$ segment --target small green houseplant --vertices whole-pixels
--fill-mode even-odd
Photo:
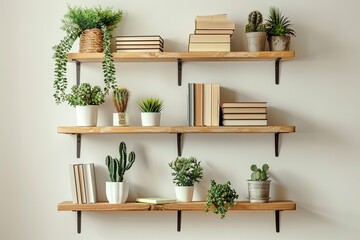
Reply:
[[[269,44],[270,51],[288,51],[290,48],[290,42],[291,36],[296,36],[296,32],[292,29],[291,24],[289,19],[283,15],[279,8],[271,7],[270,9],[268,18],[266,20],[265,26]]]
[[[256,166],[258,165],[253,164],[250,168],[252,172],[251,174],[251,178],[248,182],[248,188],[249,198],[250,202],[254,203],[263,202],[261,203],[267,202],[269,201],[270,185],[270,180],[268,180],[270,176],[268,174],[269,166],[268,164],[264,164],[261,169]]]
[[[207,213],[212,209],[215,214],[221,214],[221,219],[223,219],[226,215],[228,210],[236,204],[235,201],[239,196],[236,193],[235,189],[233,189],[232,190],[230,180],[226,183],[222,184],[217,184],[215,180],[211,180],[211,187],[208,191],[206,201],[206,207],[205,212]]]
[[[111,32],[122,19],[122,10],[114,11],[110,8],[103,9],[100,6],[93,8],[72,7],[68,4],[68,11],[64,16],[62,20],[63,24],[62,28],[66,33],[65,37],[58,44],[53,47],[54,50],[55,66],[54,72],[55,78],[53,85],[55,91],[54,95],[55,101],[58,104],[62,103],[65,99],[66,91],[68,83],[66,75],[67,69],[67,54],[71,49],[76,39],[80,37],[80,44],[84,43],[80,47],[80,52],[104,52],[104,58],[102,64],[105,85],[104,90],[105,94],[108,94],[110,89],[114,89],[116,84],[115,73],[115,69],[110,49]],[[86,39],[99,39],[95,41],[96,47],[95,47]]]
[[[141,111],[142,126],[159,126],[160,124],[160,120],[161,112],[164,106],[163,101],[158,98],[150,97],[146,98],[142,98],[138,103],[138,106]]]
[[[263,19],[262,14],[258,11],[255,10],[250,13],[248,17],[248,23],[245,27],[245,34],[247,42],[248,51],[264,51],[265,49],[266,37],[265,26],[263,23]]]
[[[75,85],[71,88],[71,92],[65,96],[65,100],[67,101],[69,105],[75,107],[76,111],[77,125],[80,126],[97,126],[98,109],[100,104],[104,103],[105,99],[105,96],[100,87],[96,86],[92,87],[89,83],[83,83],[79,85],[79,86]]]
[[[118,87],[113,90],[113,102],[115,107],[117,111],[117,113],[113,113],[113,125],[116,126],[127,126],[129,125],[128,121],[128,117],[126,111],[129,98],[129,91],[125,88]]]
[[[110,155],[107,156],[105,162],[108,169],[109,174],[111,182],[106,182],[106,195],[110,203],[122,203],[126,202],[128,195],[129,191],[129,187],[128,183],[124,181],[124,175],[126,171],[130,169],[135,161],[136,155],[132,150],[127,157],[127,148],[125,143],[121,142],[119,146],[119,152],[120,156],[119,159],[111,157]]]

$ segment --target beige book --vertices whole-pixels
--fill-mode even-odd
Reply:
[[[74,167],[75,183],[76,187],[77,199],[77,203],[81,204],[82,202],[81,193],[80,180],[79,169],[79,165],[77,164],[75,164]]]
[[[207,126],[211,126],[212,124],[211,119],[212,121],[212,91],[211,84],[207,84],[209,83],[205,84],[204,85],[204,125]]]
[[[189,43],[230,43],[230,35],[200,35],[190,34],[189,37]]]
[[[203,94],[204,88],[204,84],[200,83],[196,83],[194,84],[195,96],[195,126],[203,126],[204,124],[203,118],[204,112],[203,105],[204,107],[203,98],[204,100]]]
[[[267,119],[267,115],[265,114],[260,114],[242,113],[227,113],[223,114],[223,120],[234,119],[232,120],[240,119]]]
[[[157,49],[147,49],[143,48],[145,49],[117,49],[117,52],[163,52],[163,50],[159,48]]]
[[[200,20],[195,22],[195,29],[231,29],[231,30],[235,29],[235,22],[233,21],[206,21]]]
[[[266,108],[222,108],[222,112],[225,113],[266,113]]]
[[[189,46],[189,52],[204,52],[211,51],[226,52],[230,52],[230,43],[190,43]]]
[[[78,166],[79,172],[80,190],[81,194],[81,203],[87,203],[86,190],[84,175],[84,171],[83,164],[79,164]]]
[[[266,107],[266,103],[268,102],[223,102],[222,105],[222,107]]]
[[[211,84],[212,92],[212,119],[211,117],[212,126],[219,126],[220,108],[220,88],[219,84]]]
[[[210,15],[198,16],[195,18],[195,21],[201,21],[199,20],[204,21],[227,21],[227,14],[218,14],[214,15]]]
[[[223,122],[222,122],[224,126],[249,126],[253,125],[260,126],[266,126],[267,124],[267,119],[260,120],[258,119],[254,120],[255,119],[251,120],[223,120]]]
[[[194,33],[197,35],[203,35],[201,34],[210,35],[233,35],[234,31],[233,29],[195,29]]]

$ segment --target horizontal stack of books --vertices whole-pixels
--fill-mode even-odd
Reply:
[[[229,52],[231,48],[230,38],[234,32],[235,26],[235,22],[227,20],[227,14],[218,14],[220,15],[201,16],[197,16],[195,20],[195,34],[190,34],[189,39],[188,52],[208,51],[220,51]]]
[[[116,39],[116,46],[117,52],[163,52],[164,44],[164,40],[158,35],[147,35],[145,36],[117,36]]]
[[[72,193],[73,203],[78,204],[95,203],[97,202],[97,198],[96,183],[95,178],[94,163],[89,163],[85,164],[72,164],[69,166],[70,176],[70,180]]]
[[[189,126],[219,126],[220,118],[220,85],[212,83],[207,84],[201,83],[189,83],[188,86],[188,120]]]
[[[248,125],[267,126],[267,111],[266,102],[225,102],[221,104],[222,120],[222,126],[244,126]]]

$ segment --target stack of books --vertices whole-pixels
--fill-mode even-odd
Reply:
[[[96,183],[95,178],[94,163],[89,163],[85,164],[71,164],[69,167],[70,175],[70,179],[72,194],[73,203],[78,204],[95,203],[97,202],[97,198]]]
[[[218,14],[220,15],[201,16],[197,16],[195,20],[195,34],[189,34],[189,43],[188,48],[189,52],[202,51],[222,51],[229,52],[231,48],[230,38],[234,32],[235,26],[235,22],[227,20],[227,14]]]
[[[145,36],[117,36],[116,39],[116,46],[117,52],[163,52],[164,44],[164,40],[158,35],[147,35]]]
[[[219,126],[220,118],[220,85],[212,83],[207,84],[201,83],[188,83],[188,120],[189,126]]]
[[[267,111],[266,102],[224,102],[221,104],[222,120],[222,126],[241,126],[248,125],[267,126]]]

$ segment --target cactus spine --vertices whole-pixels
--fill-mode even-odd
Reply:
[[[135,157],[136,157],[135,153],[133,151],[129,153],[128,160],[127,159],[127,150],[125,142],[121,142],[119,146],[119,149],[120,159],[114,158],[108,155],[106,158],[106,164],[108,168],[110,178],[112,182],[123,182],[125,171],[129,170],[132,166],[135,161]]]
[[[127,89],[123,88],[115,88],[113,92],[113,100],[115,107],[118,113],[119,112],[125,112],[127,107],[129,97],[129,93]]]
[[[253,181],[265,181],[269,178],[269,174],[268,176],[267,172],[269,169],[269,168],[268,164],[264,164],[262,167],[262,169],[258,168],[255,164],[253,165],[251,165],[250,169],[252,170],[251,179]]]
[[[265,32],[265,25],[261,22],[263,22],[263,18],[261,13],[258,11],[253,11],[249,14],[248,19],[248,23],[245,28],[246,32]]]

